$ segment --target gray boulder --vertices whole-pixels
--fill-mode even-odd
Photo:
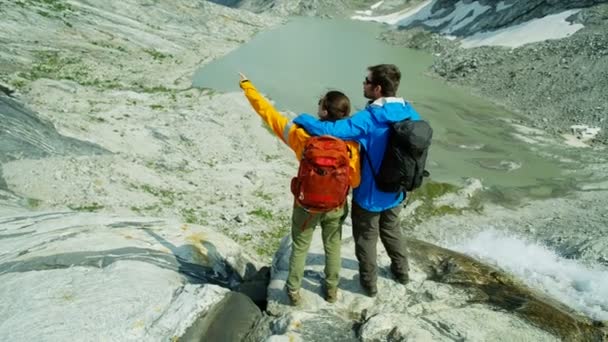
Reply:
[[[254,275],[260,265],[244,253],[238,244],[211,229],[163,219],[128,217],[72,212],[22,212],[0,217],[0,290],[3,304],[0,308],[0,340],[63,340],[75,337],[73,332],[79,332],[78,340],[167,340],[184,335],[193,322],[213,320],[224,311],[234,307],[234,303],[249,303],[250,310],[243,311],[243,316],[229,316],[235,319],[234,324],[224,320],[235,332],[241,324],[246,331],[257,319],[260,310],[242,295],[230,294],[242,281]]]

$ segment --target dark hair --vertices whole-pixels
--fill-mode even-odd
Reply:
[[[351,108],[350,99],[342,92],[333,90],[326,93],[320,101],[320,105],[322,105],[322,108],[328,112],[328,114],[325,120],[330,121],[335,121],[343,118],[349,116]]]
[[[396,95],[399,85],[401,77],[401,73],[398,67],[392,64],[381,64],[377,65],[368,67],[368,69],[371,74],[371,80],[372,85],[377,85],[381,86],[381,94],[386,97],[392,97]]]

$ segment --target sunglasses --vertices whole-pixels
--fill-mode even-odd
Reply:
[[[367,85],[372,84],[372,81],[366,76],[363,82],[363,84]]]

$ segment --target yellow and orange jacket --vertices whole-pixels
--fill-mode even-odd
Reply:
[[[301,160],[303,151],[307,140],[311,137],[305,130],[294,124],[286,117],[275,109],[270,102],[263,97],[249,80],[240,81],[240,86],[253,108],[268,125],[276,135],[288,145],[295,153],[298,160]],[[360,163],[359,146],[357,142],[351,141],[345,141],[351,151],[350,164],[350,184],[352,188],[356,188],[360,182]]]

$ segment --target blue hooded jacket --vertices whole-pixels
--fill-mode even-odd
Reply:
[[[316,118],[308,114],[302,114],[294,119],[294,123],[302,127],[311,135],[330,135],[341,139],[357,141],[363,149],[361,163],[361,184],[353,190],[353,199],[360,207],[372,212],[379,212],[398,206],[404,199],[404,193],[389,193],[381,191],[376,187],[374,176],[379,170],[388,141],[390,124],[407,119],[420,120],[419,115],[412,106],[401,98],[387,97],[375,100],[364,109],[356,113],[352,117],[335,121],[320,121]],[[370,162],[374,169],[374,174],[370,169]]]

